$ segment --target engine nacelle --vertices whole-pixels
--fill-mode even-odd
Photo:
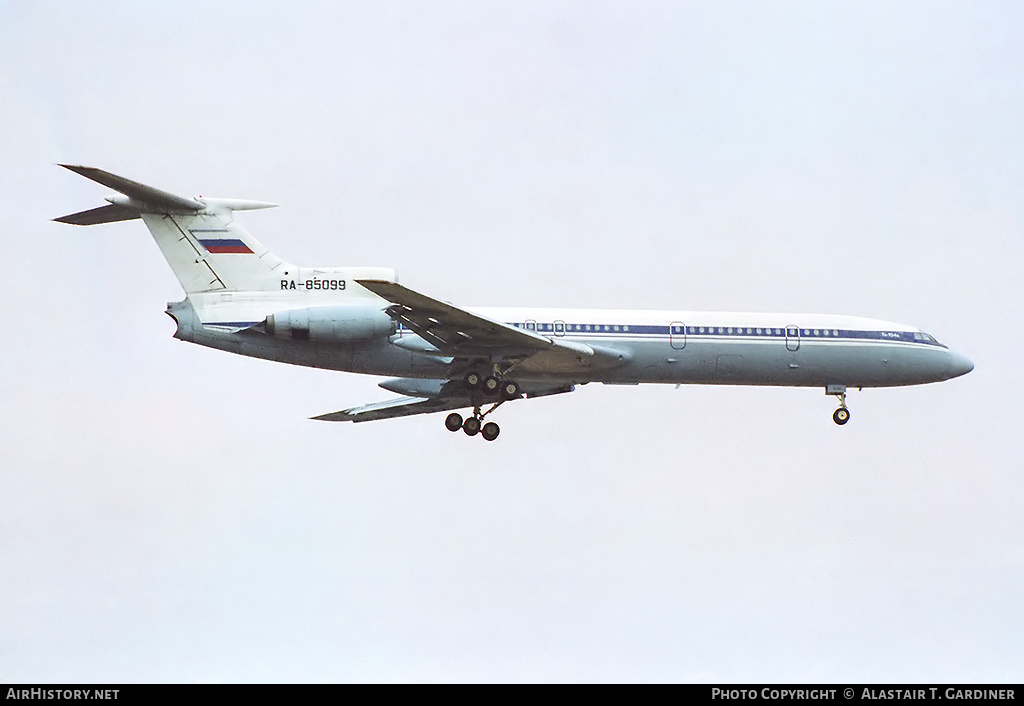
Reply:
[[[264,331],[271,336],[284,339],[342,343],[352,343],[387,337],[394,334],[396,329],[395,323],[381,308],[368,305],[339,305],[282,311],[268,316],[263,323]]]

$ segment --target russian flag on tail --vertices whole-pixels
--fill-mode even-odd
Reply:
[[[243,254],[252,254],[253,252],[241,239],[199,239],[199,243],[211,254],[228,254],[232,253]]]

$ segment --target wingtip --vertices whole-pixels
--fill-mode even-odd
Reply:
[[[64,168],[92,180],[96,181],[95,175],[104,175],[109,173],[97,168],[84,165],[78,165],[62,163],[57,163],[57,166]]]
[[[333,422],[352,421],[352,419],[344,410],[339,412],[335,412],[318,415],[308,418],[311,420],[318,421]]]

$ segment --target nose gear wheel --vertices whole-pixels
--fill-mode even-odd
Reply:
[[[833,416],[833,421],[840,426],[844,425],[849,421],[851,414],[846,404],[846,385],[826,385],[826,394],[836,396],[839,402],[839,408],[834,411]]]

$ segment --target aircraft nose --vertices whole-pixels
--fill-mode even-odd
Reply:
[[[948,372],[951,377],[956,377],[964,375],[972,371],[974,367],[973,362],[966,357],[950,350],[949,355]]]

